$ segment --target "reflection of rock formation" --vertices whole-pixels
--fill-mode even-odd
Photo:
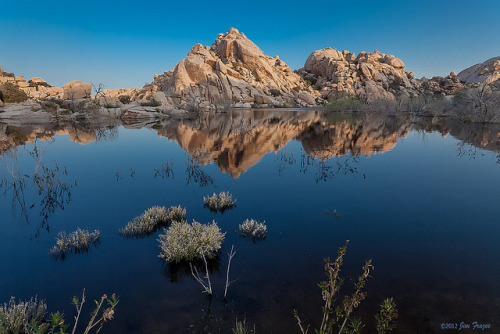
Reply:
[[[17,126],[0,123],[0,154],[9,149],[27,143],[31,143],[37,139],[45,141],[52,139],[56,134],[61,135],[68,135],[71,141],[84,145],[88,144],[97,140],[103,136],[113,126],[117,124],[109,125],[111,127],[105,127],[101,124],[83,124],[79,123],[57,124],[44,123],[42,124]]]
[[[350,154],[367,156],[392,149],[397,143],[398,138],[405,137],[410,130],[421,130],[429,132],[439,132],[443,135],[450,134],[457,139],[483,149],[500,152],[500,124],[486,124],[462,123],[444,118],[409,119],[379,115],[345,115],[314,110],[287,111],[259,109],[261,110],[236,110],[226,113],[212,113],[190,118],[164,120],[162,124],[147,122],[123,126],[131,128],[152,127],[157,131],[159,136],[174,140],[201,165],[216,163],[222,171],[237,177],[256,164],[269,152],[276,152],[293,139],[300,141],[307,154],[316,158],[323,159]],[[70,140],[83,144],[106,138],[111,128],[118,124],[67,124],[59,125],[13,126],[0,123],[0,153],[14,147],[36,139],[47,140],[53,138],[55,134],[69,134]]]
[[[364,155],[368,156],[374,153],[383,152],[392,149],[396,145],[398,138],[405,137],[410,129],[409,123],[393,118],[385,118],[381,117],[356,121],[344,121],[332,123],[325,122],[316,124],[306,132],[302,133],[299,138],[305,150],[310,155],[322,159],[328,159],[334,156],[341,156],[350,153],[356,155]]]
[[[201,164],[207,164],[215,160],[222,171],[231,173],[234,178],[238,176],[260,161],[266,153],[275,152],[297,136],[309,126],[320,120],[320,112],[316,111],[287,112],[258,110],[260,111],[234,111],[227,114],[210,114],[198,119],[177,121],[170,121],[162,127],[156,129],[160,135],[177,141],[184,150],[190,154]]]
[[[306,152],[312,156],[324,159],[349,153],[367,155],[388,150],[395,146],[398,138],[405,135],[409,129],[409,123],[393,118],[389,119],[382,117],[345,120],[329,121],[326,115],[320,111],[260,111],[235,111],[228,114],[213,114],[197,119],[174,121],[170,121],[162,127],[154,127],[160,135],[177,141],[183,149],[194,157],[202,165],[215,161],[222,171],[228,172],[235,178],[260,161],[264,155],[270,152],[275,152],[287,144],[292,139],[300,140]]]

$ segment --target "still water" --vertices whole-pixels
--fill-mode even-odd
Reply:
[[[2,178],[0,204],[0,302],[7,302],[11,296],[24,300],[34,296],[46,300],[50,311],[62,310],[70,323],[75,312],[70,299],[86,289],[89,300],[115,292],[120,298],[115,319],[104,327],[104,333],[230,333],[236,319],[244,320],[259,333],[300,333],[292,312],[296,308],[305,324],[318,327],[321,317],[322,298],[317,283],[325,279],[323,258],[336,256],[337,249],[350,239],[342,273],[346,283],[339,299],[350,292],[365,260],[372,259],[375,269],[366,286],[367,298],[354,314],[363,320],[367,332],[374,332],[374,314],[385,297],[395,297],[399,314],[396,333],[442,333],[441,323],[490,323],[489,333],[500,333],[500,242],[500,126],[456,123],[445,119],[414,119],[368,115],[354,116],[307,110],[283,111],[263,110],[234,112],[149,122],[120,123],[115,121],[23,125],[0,123],[0,145]],[[140,239],[125,239],[117,231],[150,206],[185,206],[188,219],[205,223],[215,220],[227,234],[218,259],[212,266],[213,297],[209,300],[186,268],[169,266],[159,259],[158,234]],[[101,231],[101,244],[87,254],[71,255],[61,261],[48,255],[59,231],[71,232],[78,228]],[[216,215],[203,207],[203,196],[228,190],[237,200],[237,208]],[[268,233],[266,240],[254,241],[239,236],[238,225],[248,218],[267,221]],[[236,281],[229,287],[227,303],[223,297],[228,254],[233,244],[236,252],[229,275]],[[38,169],[50,176],[40,188],[29,177]],[[11,171],[25,181],[23,187],[13,187]]]

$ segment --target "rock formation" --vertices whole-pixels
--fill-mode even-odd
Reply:
[[[414,73],[405,71],[403,61],[391,55],[383,54],[376,50],[372,53],[362,52],[357,55],[348,51],[339,51],[329,47],[311,53],[302,69],[297,71],[302,77],[314,84],[320,91],[323,98],[328,99],[339,93],[357,95],[362,97],[369,101],[380,99],[393,99],[400,95],[415,96],[419,94],[420,83],[414,77]]]
[[[491,84],[500,85],[500,57],[496,57],[488,60],[482,63],[477,64],[466,69],[462,71],[457,75],[459,79],[467,84]]]
[[[172,70],[156,76],[151,84],[144,87],[142,93],[149,96],[158,93],[155,99],[159,99],[183,109],[209,110],[216,111],[232,106],[237,107],[249,107],[255,104],[274,106],[280,106],[295,103],[305,106],[316,105],[316,98],[319,94],[306,85],[305,81],[288,67],[278,56],[272,57],[268,56],[242,33],[232,27],[226,34],[220,34],[211,47],[196,44],[182,61]]]
[[[63,99],[80,99],[91,98],[91,85],[80,81],[71,81],[63,86]]]

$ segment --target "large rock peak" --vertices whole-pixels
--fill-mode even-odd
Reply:
[[[153,83],[145,86],[142,92],[143,95],[159,93],[164,94],[167,101],[175,106],[186,109],[209,110],[219,110],[221,106],[230,105],[242,107],[249,107],[253,104],[273,106],[282,106],[288,103],[294,103],[304,106],[316,105],[315,97],[320,94],[305,84],[304,80],[277,57],[266,56],[263,51],[243,34],[234,28],[230,28],[226,34],[219,34],[214,43],[210,47],[199,44],[194,45],[186,57],[172,70],[155,77]]]
[[[496,83],[497,85],[500,78],[500,57],[496,57],[488,60],[482,63],[477,64],[466,69],[462,71],[458,74],[458,78],[462,81],[468,84],[491,84]]]

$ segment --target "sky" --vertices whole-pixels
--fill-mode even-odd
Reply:
[[[22,74],[27,78],[41,77],[51,84],[59,87],[73,79],[95,84],[102,83],[108,89],[141,87],[155,75],[171,69],[185,57],[194,44],[211,45],[219,33],[226,33],[231,26],[243,32],[269,56],[279,55],[293,70],[301,68],[312,51],[328,47],[359,53],[363,51],[372,52],[376,49],[383,53],[393,54],[405,63],[407,71],[414,71],[416,77],[444,76],[500,55],[500,0],[368,1],[264,1],[142,1],[121,0],[68,2],[64,1],[3,0],[0,4],[0,63],[7,71]]]

